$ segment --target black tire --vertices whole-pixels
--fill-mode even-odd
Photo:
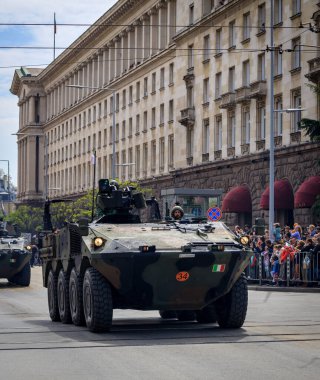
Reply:
[[[83,283],[83,305],[86,324],[88,329],[93,332],[100,332],[109,331],[112,325],[113,307],[111,287],[103,276],[93,268],[89,267],[85,273]]]
[[[217,321],[220,327],[225,328],[240,328],[243,324],[245,320],[247,311],[248,301],[248,294],[247,281],[246,276],[242,275],[235,283],[232,288],[230,292],[216,301],[215,304],[217,315]]]
[[[9,281],[10,282],[20,286],[24,286],[25,287],[30,285],[31,275],[31,270],[30,263],[28,262],[19,273],[15,274],[12,278],[8,279]]]
[[[64,269],[61,269],[58,276],[57,285],[57,286],[58,307],[59,311],[60,319],[62,323],[67,324],[72,322],[71,317],[70,309],[69,294],[69,275],[62,270]]]
[[[184,310],[186,311],[178,311],[177,313],[177,317],[179,321],[194,321],[196,319],[196,315],[194,311]]]
[[[162,319],[176,319],[177,317],[177,313],[175,311],[167,310],[161,310],[160,309],[159,314]]]
[[[57,284],[57,276],[55,272],[51,269],[48,276],[47,287],[48,299],[48,303],[49,313],[50,317],[53,322],[60,321],[60,317],[58,305]]]
[[[204,323],[202,324],[209,323],[214,323],[217,321],[217,317],[215,308],[214,304],[209,304],[209,305],[203,308],[203,309],[196,312],[196,318],[199,323]]]
[[[69,291],[70,309],[71,317],[73,324],[77,326],[81,326],[85,325],[85,321],[83,307],[83,293],[82,295],[83,280],[81,276],[77,274],[75,268],[73,268],[70,275],[69,286]]]

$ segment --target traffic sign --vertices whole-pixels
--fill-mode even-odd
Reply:
[[[222,211],[217,207],[212,207],[207,210],[207,217],[212,221],[216,221],[221,219],[222,217]]]

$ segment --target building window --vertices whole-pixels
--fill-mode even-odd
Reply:
[[[265,140],[266,136],[266,112],[265,103],[263,102],[258,102],[257,105],[257,141],[264,140]]]
[[[205,78],[203,81],[203,104],[205,104],[209,103],[209,78]]]
[[[194,22],[194,4],[190,4],[189,7],[189,25],[192,25]]]
[[[242,110],[242,143],[245,144],[249,144],[250,142],[250,111],[249,106],[245,106]]]
[[[279,48],[275,51],[274,62],[274,74],[275,76],[283,74],[282,73],[282,52],[281,48]]]
[[[215,151],[219,151],[222,150],[222,119],[221,115],[217,116],[216,115],[215,126],[215,136],[214,147]]]
[[[143,146],[143,173],[145,177],[147,175],[148,165],[148,143],[144,143]]]
[[[210,13],[211,11],[214,7],[214,0],[203,0],[203,12],[202,12],[204,16]]]
[[[143,120],[143,131],[146,132],[148,127],[148,118],[147,111],[144,111]]]
[[[301,13],[301,0],[292,0],[292,15],[297,15],[297,14]]]
[[[144,85],[143,96],[146,97],[148,96],[148,79],[146,76],[144,79]]]
[[[136,85],[136,101],[137,103],[140,99],[140,82],[137,82]]]
[[[159,170],[161,173],[164,169],[164,165],[165,149],[165,141],[164,137],[159,139]]]
[[[123,140],[126,136],[126,121],[124,121],[126,120],[122,121],[122,138]]]
[[[260,4],[258,8],[258,34],[260,33],[264,33],[266,29],[265,30],[266,20],[266,8],[265,3],[261,4]]]
[[[282,22],[282,0],[274,0],[274,25],[276,25]]]
[[[283,124],[282,110],[283,110],[282,100],[282,96],[277,96],[276,98],[275,96],[274,107],[274,135],[277,136],[282,136]]]
[[[188,46],[188,69],[193,69],[194,65],[194,59],[193,48],[193,44]]]
[[[161,68],[160,73],[160,89],[163,89],[165,86],[165,69],[163,68]]]
[[[133,164],[132,166],[133,162],[133,150],[134,149],[130,148],[128,150],[128,176],[130,180],[132,178],[132,174],[133,170],[132,171]]]
[[[291,94],[291,100],[292,108],[297,109],[301,108],[301,92],[300,87],[299,89],[293,90]],[[296,132],[300,129],[298,129],[298,124],[301,120],[301,111],[293,111],[291,117],[291,130],[292,132]]]
[[[116,103],[115,108],[116,112],[119,112],[119,101],[120,103],[119,97],[119,93],[117,93],[116,96]],[[94,106],[93,115],[93,122],[95,122],[95,108]]]
[[[140,147],[138,144],[135,149],[135,175],[138,179],[140,176]]]
[[[152,93],[155,93],[156,91],[156,73],[152,73],[152,90],[151,88]]]
[[[265,53],[258,55],[258,80],[261,81],[265,80],[266,79],[265,72]]]
[[[140,130],[140,115],[138,115],[140,114],[136,115],[136,134],[139,134]]]
[[[210,37],[211,36],[208,35],[204,36],[203,49],[203,61],[208,61],[210,58]]]
[[[133,124],[132,117],[130,117],[129,120],[129,127],[128,136],[131,137],[133,133]]]
[[[234,48],[236,45],[236,35],[235,20],[234,20],[229,23],[229,48]]]
[[[292,40],[292,48],[293,52],[291,53],[292,55],[292,68],[293,70],[301,67],[301,50],[300,46],[301,42],[300,37],[299,37]]]
[[[244,41],[250,38],[250,12],[249,12],[243,15],[243,39]]]
[[[131,105],[133,102],[133,86],[131,86],[133,85],[129,86],[129,100],[128,98],[129,103],[127,104]]]
[[[126,90],[124,89],[122,93],[122,103],[124,109],[126,106]]]
[[[151,111],[151,128],[155,128],[156,126],[156,109],[154,106]]]
[[[164,103],[163,103],[161,104],[160,105],[160,126],[164,124]]]
[[[235,111],[233,110],[228,112],[228,126],[227,143],[227,147],[230,148],[234,148],[235,146],[235,134],[236,126]]]
[[[230,69],[229,67],[229,84],[228,82],[229,88],[229,92],[234,92],[235,90],[235,67],[231,67]]]
[[[121,171],[121,176],[124,180],[125,178],[126,165],[125,164],[127,163],[126,156],[126,151],[124,150],[122,150],[121,155],[121,164],[122,162]]]
[[[173,134],[168,136],[168,164],[169,168],[173,168],[174,166],[174,136]]]
[[[169,85],[172,85],[174,82],[174,63],[171,63],[169,66]]]
[[[187,158],[193,157],[193,148],[194,132],[193,128],[188,128],[186,131],[186,152]]]
[[[221,54],[222,52],[221,47],[222,49],[222,29],[217,29],[216,32],[216,39],[215,44],[216,54]]]
[[[221,85],[222,77],[222,73],[220,72],[215,75],[215,99],[219,99],[221,96]]]
[[[188,86],[187,89],[187,106],[188,108],[192,108],[194,105],[194,90],[192,86]]]
[[[247,61],[243,62],[242,73],[242,78],[243,86],[249,86],[250,82],[250,64],[248,59]]]
[[[202,143],[202,153],[205,154],[209,153],[210,147],[210,141],[209,120],[208,118],[203,120],[203,124]]]
[[[156,171],[156,140],[152,140],[151,143],[151,171],[154,172]]]
[[[172,98],[169,102],[169,122],[172,122],[174,119],[174,101]]]

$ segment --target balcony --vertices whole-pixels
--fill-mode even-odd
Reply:
[[[221,103],[219,107],[220,108],[230,108],[234,107],[236,103],[235,100],[235,92],[227,92],[229,93],[222,94],[221,99]]]
[[[222,157],[222,152],[221,150],[218,150],[214,151],[214,159],[217,160],[221,159]]]
[[[209,160],[209,153],[203,153],[202,156],[202,160],[203,164],[204,162],[208,162]]]
[[[186,83],[187,88],[189,86],[193,86],[194,78],[195,78],[194,74],[194,70],[193,68],[189,68],[187,73],[183,78],[183,79]]]
[[[227,150],[227,156],[230,157],[235,157],[235,147],[228,147]]]
[[[265,149],[265,140],[263,139],[264,140],[260,140],[256,141],[256,150],[258,151],[262,150],[263,152]]]
[[[250,152],[250,144],[246,143],[244,144],[242,144],[241,147],[241,153],[242,155],[249,154]]]
[[[308,61],[309,65],[309,73],[308,73],[304,76],[309,80],[317,84],[319,82],[320,78],[320,57],[317,57]]]
[[[190,108],[186,108],[180,111],[181,113],[181,118],[179,121],[181,124],[187,127],[191,127],[194,125],[195,121],[195,111],[194,107],[188,107]]]
[[[267,92],[267,85],[265,80],[259,80],[261,81],[257,81],[250,84],[250,90],[249,97],[259,99],[266,96]]]
[[[275,136],[274,139],[274,146],[277,147],[281,147],[282,145],[282,137],[280,134],[279,136]]]
[[[236,91],[235,98],[236,103],[246,102],[251,99],[249,97],[250,91],[250,87],[246,86],[244,86],[235,90]]]
[[[191,156],[187,157],[186,161],[187,159],[187,164],[188,166],[192,166],[193,164],[193,156]]]
[[[290,143],[298,143],[298,145],[301,141],[301,131],[298,131],[290,133]]]

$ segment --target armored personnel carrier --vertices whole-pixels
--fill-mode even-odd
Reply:
[[[25,246],[25,239],[20,237],[13,236],[9,236],[8,232],[5,228],[4,222],[0,221],[0,278],[6,278],[10,282],[22,286],[30,286],[31,271],[30,264],[31,252]]]
[[[93,332],[107,331],[112,327],[113,309],[158,310],[162,319],[175,318],[181,320],[196,320],[201,323],[216,323],[225,328],[238,328],[242,326],[246,317],[248,297],[247,282],[243,272],[249,261],[252,253],[246,245],[248,239],[243,239],[242,243],[223,223],[203,221],[191,223],[182,219],[161,221],[156,199],[146,200],[141,193],[137,193],[131,188],[120,189],[116,182],[107,180],[100,180],[96,203],[100,216],[89,224],[87,220],[82,220],[77,223],[68,223],[59,231],[43,233],[40,253],[42,258],[43,284],[47,288],[49,312],[51,320],[84,325]],[[149,205],[160,221],[151,223],[140,223],[139,211]]]

